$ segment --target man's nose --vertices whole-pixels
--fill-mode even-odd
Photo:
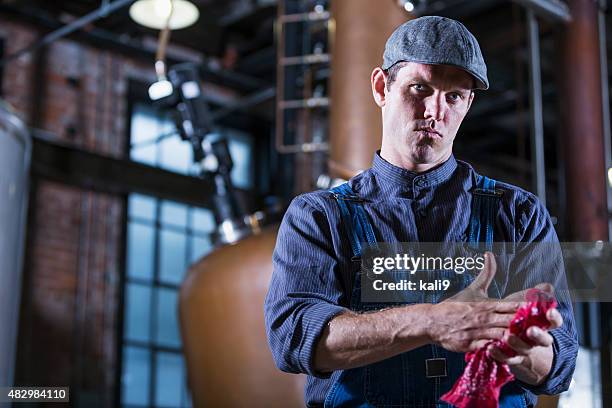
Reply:
[[[441,95],[435,93],[426,98],[425,103],[425,110],[424,115],[426,119],[432,118],[436,121],[442,120],[444,116],[444,102]]]

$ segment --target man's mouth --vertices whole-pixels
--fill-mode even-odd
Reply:
[[[438,132],[430,128],[420,128],[416,130],[424,133],[428,136],[431,137],[437,137],[442,138],[443,136]]]

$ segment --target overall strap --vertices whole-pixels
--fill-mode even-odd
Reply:
[[[337,202],[339,206],[341,214],[342,222],[347,232],[350,242],[354,258],[361,258],[362,250],[362,244],[365,243],[375,246],[376,240],[372,226],[363,207],[363,200],[357,196],[347,182],[330,190]]]
[[[468,241],[472,246],[477,248],[479,242],[484,242],[486,250],[491,251],[493,244],[493,235],[495,215],[499,206],[499,201],[504,192],[495,189],[496,181],[487,177],[478,175],[477,187],[472,190],[472,206],[470,218]]]

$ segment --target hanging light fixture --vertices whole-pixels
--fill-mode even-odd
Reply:
[[[188,27],[195,23],[199,17],[199,12],[197,7],[189,1],[185,0],[137,0],[129,9],[130,17],[139,24],[152,29],[162,30],[168,25],[170,30],[175,30]]]
[[[415,12],[417,8],[417,4],[421,6],[422,10],[424,6],[423,1],[416,2],[418,1],[414,0],[397,0],[397,2],[398,6],[402,7],[406,12],[411,13]]]
[[[132,19],[138,23],[146,27],[160,30],[155,64],[155,68],[157,79],[149,88],[148,92],[151,99],[155,101],[168,97],[173,94],[173,88],[171,83],[167,78],[167,70],[165,58],[167,45],[168,45],[171,30],[186,28],[196,22],[199,16],[198,8],[187,0],[137,0],[130,8],[129,13]]]
[[[170,25],[175,13],[175,0],[162,0],[153,0],[153,2],[147,0],[153,8],[153,10],[158,17],[162,19],[162,24],[158,42],[158,49],[156,55],[155,68],[157,79],[148,89],[149,97],[155,101],[170,96],[173,92],[173,88],[171,83],[167,78],[167,72],[165,59],[166,49],[169,41],[171,30]]]

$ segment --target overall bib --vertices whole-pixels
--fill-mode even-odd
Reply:
[[[464,354],[451,352],[432,344],[430,344],[373,364],[343,371],[328,392],[324,404],[325,408],[371,407],[392,408],[439,408],[452,406],[439,400],[440,396],[451,389],[454,383],[461,375],[465,366]],[[499,204],[501,192],[495,189],[495,181],[480,175],[476,187],[472,192],[472,206],[469,224],[468,242],[473,246],[483,245],[488,250],[492,250],[494,218]],[[354,260],[361,260],[362,244],[375,246],[377,242],[373,230],[363,206],[364,201],[355,195],[347,182],[331,190],[340,208],[342,223],[350,241]],[[522,389],[512,383],[505,386],[500,397],[500,408],[527,408]],[[361,273],[356,272],[350,302],[350,309],[357,312],[376,310],[391,306],[387,304],[363,303],[361,299]],[[452,271],[426,271],[437,274],[435,278],[453,278],[459,290],[468,286],[474,278],[469,273],[458,274]],[[440,299],[425,294],[421,291],[414,291],[407,303],[437,303]],[[494,282],[493,290],[498,288]]]

